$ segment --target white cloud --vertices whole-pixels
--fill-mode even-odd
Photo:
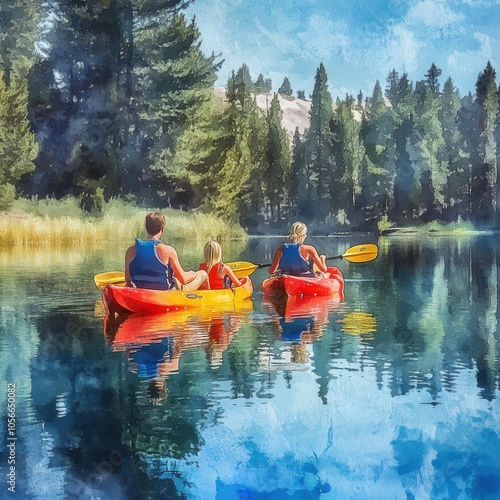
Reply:
[[[480,46],[477,50],[463,51],[454,50],[452,54],[448,57],[447,61],[450,72],[463,73],[476,75],[485,68],[487,61],[490,60],[494,65],[493,56],[494,52],[498,52],[493,50],[494,40],[488,36],[481,33],[476,33],[472,36],[479,42]]]
[[[438,30],[454,25],[462,21],[464,18],[463,14],[455,12],[448,6],[446,2],[437,2],[433,0],[422,0],[411,7],[406,17],[406,21],[409,26],[422,26],[433,29]]]
[[[418,63],[419,53],[424,43],[417,38],[414,33],[402,25],[396,25],[391,29],[383,43],[382,47],[377,50],[379,53],[377,57],[378,67],[384,71],[386,75],[393,69],[399,70],[403,70],[409,73],[418,70]]]
[[[331,59],[333,54],[333,56],[338,55],[343,58],[347,57],[348,51],[351,44],[345,24],[332,21],[328,16],[311,15],[308,21],[306,30],[298,33],[297,37],[301,42],[302,52],[302,56],[306,58],[313,58],[318,61]]]
[[[460,4],[464,4],[474,8],[487,7],[498,5],[500,5],[500,0],[458,0],[459,5]]]

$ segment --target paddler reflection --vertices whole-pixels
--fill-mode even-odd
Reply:
[[[179,372],[180,360],[183,353],[190,350],[203,349],[210,367],[214,369],[222,364],[224,351],[228,348],[232,339],[242,325],[244,319],[252,309],[251,301],[250,305],[242,310],[222,313],[194,312],[190,311],[174,312],[158,315],[140,315],[132,314],[118,322],[111,317],[105,318],[105,336],[114,352],[126,352],[129,370],[137,375],[139,379],[148,383],[147,394],[152,405],[164,404],[168,395],[167,381],[170,376]]]
[[[285,300],[276,301],[264,296],[263,303],[265,308],[274,315],[273,322],[276,326],[282,340],[289,344],[291,363],[303,364],[308,362],[309,357],[307,346],[320,339],[327,327],[330,313],[339,307],[340,302],[329,297],[290,297]]]

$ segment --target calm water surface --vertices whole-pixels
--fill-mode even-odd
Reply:
[[[252,274],[256,290],[252,302],[235,311],[182,312],[152,317],[129,316],[124,322],[106,319],[92,277],[95,273],[121,269],[126,242],[113,249],[37,250],[0,250],[0,450],[0,497],[54,499],[72,498],[135,499],[191,498],[206,499],[357,498],[500,498],[499,327],[499,238],[479,237],[379,240],[380,256],[375,262],[363,264],[338,263],[347,278],[344,303],[328,300],[300,301],[284,309],[266,301],[259,292],[264,270]],[[225,259],[269,262],[277,239],[260,239],[225,247]],[[311,242],[328,255],[340,254],[361,239],[317,238]],[[196,266],[203,247],[178,244],[181,261],[187,266]]]

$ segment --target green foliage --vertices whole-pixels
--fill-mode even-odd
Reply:
[[[12,191],[12,186],[17,186],[22,176],[27,173],[32,172],[35,168],[34,162],[38,153],[38,145],[30,128],[27,108],[28,90],[26,80],[13,75],[11,77],[10,86],[6,87],[2,72],[0,72],[0,186],[5,186],[6,192],[4,199],[8,199]]]
[[[279,101],[278,95],[274,94],[270,107],[267,119],[268,126],[266,160],[265,179],[267,199],[270,209],[270,217],[272,221],[281,220],[282,206],[288,200],[290,167],[291,161],[289,142],[285,130],[282,125],[282,113]]]
[[[201,34],[193,21],[187,24],[184,14],[171,15],[167,12],[146,21],[141,28],[136,40],[136,52],[140,63],[136,67],[138,81],[143,89],[144,106],[147,113],[143,114],[143,133],[156,139],[149,149],[149,161],[151,165],[151,181],[147,182],[147,172],[142,173],[142,177],[152,191],[162,199],[174,198],[176,192],[183,189],[182,178],[175,170],[174,158],[177,140],[188,121],[211,96],[211,88],[216,78],[215,74],[219,65],[215,61],[215,56],[205,57],[200,48],[198,40]]]
[[[384,214],[398,224],[463,218],[485,225],[500,225],[498,178],[499,105],[495,71],[489,61],[476,83],[476,94],[461,99],[450,78],[440,90],[441,71],[433,62],[422,80],[413,85],[406,74],[391,70],[384,90],[377,80],[371,94],[363,103],[363,93],[332,101],[325,66],[317,68],[311,100],[310,121],[304,136],[296,132],[291,150],[277,96],[267,103],[267,115],[258,108],[256,94],[271,92],[272,82],[261,73],[253,83],[247,63],[234,70],[227,83],[226,100],[213,87],[220,64],[216,55],[204,56],[201,45],[201,36],[194,19],[188,22],[182,12],[190,0],[118,0],[114,2],[75,2],[68,0],[46,2],[14,0],[1,9],[0,30],[0,209],[15,206],[18,193],[61,198],[71,194],[78,206],[66,209],[95,217],[105,216],[109,200],[128,198],[145,204],[210,211],[249,227],[267,221],[279,222],[292,214],[330,225],[336,220],[374,227]],[[293,100],[290,82],[287,76],[279,88],[280,99]],[[34,62],[34,42],[44,56]],[[297,91],[298,98],[305,99],[304,91]]]
[[[15,75],[24,79],[35,58],[35,43],[39,35],[37,24],[39,19],[37,11],[41,3],[37,0],[30,1],[20,0],[10,0],[7,2],[2,2],[0,13],[0,69],[4,72],[3,77],[8,88],[11,82],[11,78]]]
[[[472,216],[474,220],[482,224],[490,225],[494,222],[493,218],[497,210],[498,188],[497,144],[495,136],[495,131],[498,126],[498,120],[499,108],[496,79],[496,73],[489,60],[486,67],[479,75],[476,85],[476,104],[479,112],[478,123],[480,132],[477,139],[478,152],[481,159],[481,163],[474,165],[472,176],[474,180],[471,187],[472,195]]]
[[[310,116],[310,125],[305,138],[305,154],[307,174],[306,184],[304,188],[307,194],[307,199],[305,205],[315,205],[317,217],[321,220],[326,218],[332,208],[331,203],[338,203],[338,193],[331,190],[337,186],[338,176],[334,175],[337,164],[333,148],[333,135],[330,129],[330,123],[333,118],[333,107],[332,98],[328,88],[328,81],[325,66],[321,63],[316,73],[315,82],[312,98]]]
[[[459,122],[460,118],[459,113],[461,105],[460,97],[458,92],[454,87],[451,77],[444,83],[442,98],[441,96],[442,105],[439,119],[442,125],[442,132],[445,143],[447,162],[447,185],[445,191],[445,201],[444,206],[448,219],[456,219],[459,215],[468,218],[470,217],[469,206],[467,202],[470,186],[469,171],[468,164],[470,156],[465,147],[465,139],[459,127]]]
[[[442,70],[433,63],[426,74],[426,83],[429,88],[435,97],[439,94],[439,88],[438,77],[442,75]]]
[[[277,93],[282,94],[287,96],[291,96],[293,95],[293,91],[289,80],[288,77],[284,77],[283,83],[282,84],[279,88]]]
[[[257,94],[266,93],[270,92],[272,89],[272,84],[271,79],[267,78],[266,80],[261,72],[258,77],[253,86],[253,92]]]
[[[13,204],[16,197],[16,189],[14,185],[9,183],[5,183],[1,185],[0,194],[0,211],[7,210],[11,208]]]
[[[386,231],[395,225],[394,223],[390,221],[387,215],[383,215],[377,224],[378,229],[379,233],[382,233]]]
[[[412,191],[418,199],[411,200],[416,207],[425,198],[425,205],[431,217],[435,217],[437,213],[442,213],[444,202],[444,192],[447,182],[447,166],[446,145],[442,133],[442,127],[439,117],[441,110],[441,102],[435,95],[432,89],[424,87],[417,105],[417,109],[413,132],[408,149],[412,168],[414,175],[413,181],[414,185]]]

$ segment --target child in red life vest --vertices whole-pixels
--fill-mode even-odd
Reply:
[[[204,261],[199,266],[199,270],[205,270],[208,274],[208,279],[206,283],[208,289],[218,289],[229,288],[233,286],[240,286],[242,283],[236,276],[231,268],[222,262],[222,250],[220,244],[215,241],[211,240],[204,246]]]

